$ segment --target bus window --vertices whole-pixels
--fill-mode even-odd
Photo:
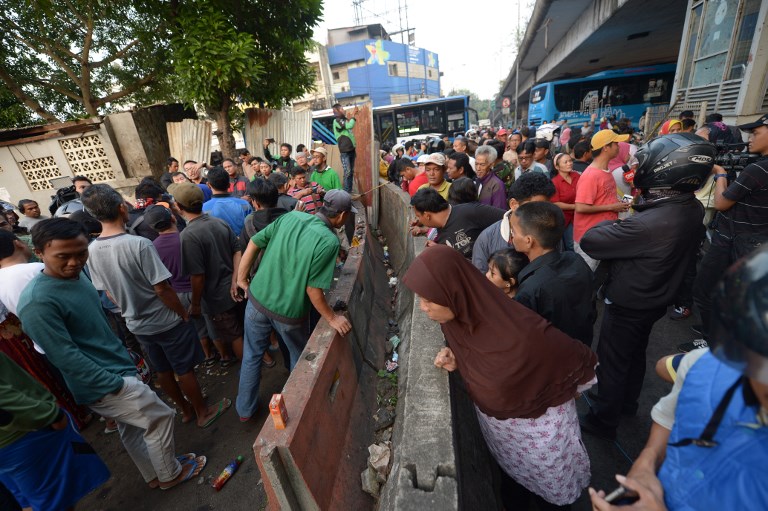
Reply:
[[[400,111],[396,113],[397,121],[397,137],[404,137],[421,131],[419,112],[419,107],[409,108],[409,109]]]
[[[387,143],[395,144],[396,138],[394,132],[394,122],[392,112],[380,114],[378,118],[378,131],[379,139],[382,144]]]
[[[547,90],[547,86],[543,86],[536,89],[532,90],[530,98],[530,103],[533,104],[539,103],[545,99]]]
[[[430,105],[422,107],[421,112],[421,131],[427,133],[442,133],[444,129],[443,126],[443,113],[441,105]]]
[[[555,106],[558,111],[563,112],[577,111],[581,110],[581,104],[586,99],[585,95],[589,90],[589,85],[582,83],[568,83],[554,86],[554,94]]]

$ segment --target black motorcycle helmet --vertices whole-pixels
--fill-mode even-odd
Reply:
[[[713,298],[713,312],[711,334],[708,340],[712,353],[725,363],[740,371],[747,376],[768,385],[768,246],[764,246],[738,261],[728,269],[716,289]]]
[[[634,175],[634,186],[642,190],[657,189],[671,189],[683,192],[693,192],[701,187],[711,172],[717,151],[715,146],[702,138],[690,133],[675,133],[654,138],[639,148],[635,155],[639,163]]]

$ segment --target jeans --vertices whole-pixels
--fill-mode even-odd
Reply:
[[[354,174],[354,168],[356,156],[355,150],[350,152],[344,152],[340,153],[340,157],[344,173],[343,186],[345,192],[352,193]]]
[[[574,251],[573,228],[573,221],[567,226],[566,226],[563,234],[562,241],[563,239],[564,250],[569,251]]]
[[[599,364],[596,371],[599,388],[598,396],[591,412],[602,426],[615,429],[618,425],[623,405],[630,407],[636,404],[640,394],[646,369],[646,351],[652,327],[666,312],[665,306],[647,310],[635,310],[613,304],[606,304],[604,311],[597,350]]]
[[[236,410],[241,418],[249,418],[255,414],[257,408],[262,358],[270,343],[270,333],[274,329],[288,349],[290,356],[290,370],[295,366],[309,338],[308,322],[304,321],[299,324],[287,324],[272,319],[256,309],[249,300],[245,312],[243,358],[241,365]]]
[[[135,377],[123,377],[125,385],[116,393],[106,395],[94,403],[88,405],[92,410],[100,415],[117,420],[119,434],[126,450],[136,465],[145,481],[149,482],[156,478],[161,482],[169,482],[176,478],[182,469],[176,457],[173,432],[175,412],[159,398],[157,394]]]
[[[711,298],[716,285],[722,276],[725,270],[731,263],[731,249],[730,245],[722,246],[711,244],[701,262],[700,268],[693,286],[693,299],[694,303],[698,309],[702,320],[702,333],[705,340],[707,339],[711,328]]]

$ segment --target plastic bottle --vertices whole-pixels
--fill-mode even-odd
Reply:
[[[244,460],[243,456],[239,456],[230,462],[224,469],[217,478],[213,481],[212,486],[216,491],[220,491],[225,484],[237,470]]]

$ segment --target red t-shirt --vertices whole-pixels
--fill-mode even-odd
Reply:
[[[568,204],[574,204],[576,197],[576,189],[580,176],[577,172],[570,172],[571,183],[570,184],[559,174],[555,176],[552,180],[555,187],[555,193],[550,200],[552,202],[560,202]],[[574,210],[563,210],[565,221],[565,226],[570,225],[574,217]]]
[[[408,188],[408,192],[411,197],[413,197],[420,187],[428,183],[428,179],[425,171],[424,173],[419,174],[409,183]]]
[[[575,203],[580,203],[590,205],[606,205],[620,202],[616,184],[610,171],[606,171],[590,165],[580,177],[576,191]],[[600,222],[607,220],[618,220],[618,212],[607,211],[596,213],[574,213],[574,241],[579,242],[586,231]]]

